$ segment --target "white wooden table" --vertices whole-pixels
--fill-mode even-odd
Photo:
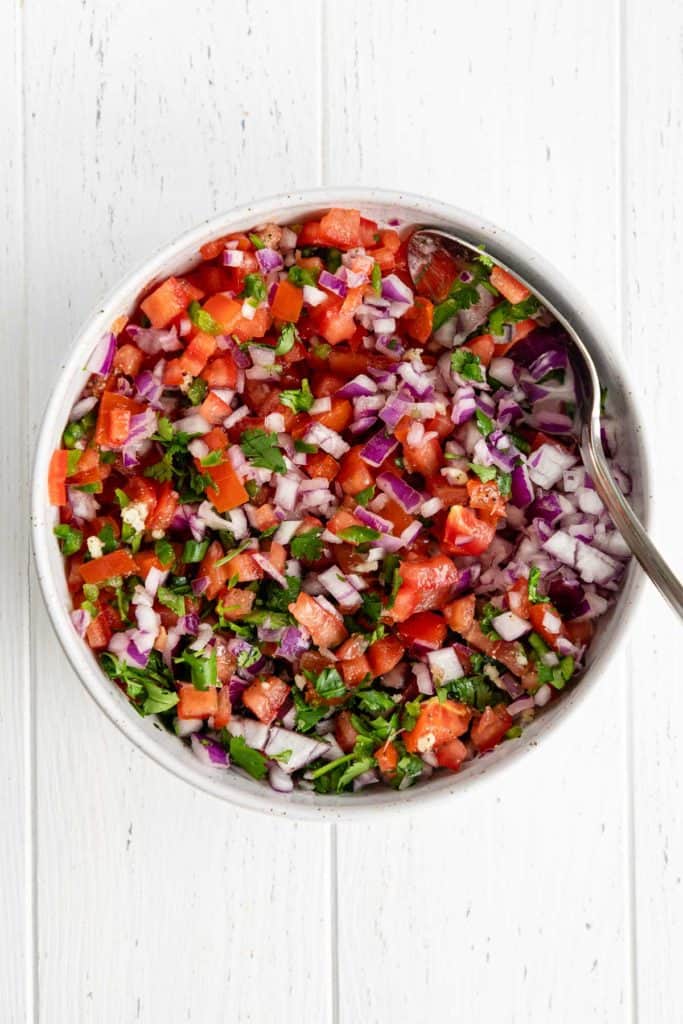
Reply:
[[[258,195],[324,184],[367,184],[422,192],[480,211],[539,248],[596,300],[638,387],[653,467],[654,533],[681,567],[681,372],[683,9],[675,0],[556,1],[350,0],[343,2],[100,0],[0,0],[0,337],[4,378],[1,439],[3,636],[0,867],[0,1020],[49,1024],[231,1021],[309,1024],[423,1021],[676,1023],[683,1019],[683,683],[673,618],[648,587],[629,638],[595,693],[566,727],[498,782],[413,819],[344,828],[272,821],[236,811],[190,789],[136,752],[88,699],[52,635],[31,570],[27,535],[30,462],[37,426],[63,350],[98,297],[142,257],[203,217]]]

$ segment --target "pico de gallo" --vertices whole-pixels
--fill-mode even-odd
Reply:
[[[302,223],[260,225],[204,244],[193,270],[155,282],[102,339],[89,363],[90,374],[49,464],[49,501],[60,509],[55,534],[63,552],[75,628],[140,715],[156,715],[215,770],[243,772],[285,794],[296,786],[323,794],[355,792],[375,783],[402,789],[439,771],[451,772],[520,735],[539,709],[555,700],[580,674],[596,623],[616,596],[628,554],[583,466],[577,445],[574,383],[564,332],[523,284],[487,256],[433,254],[412,282],[406,262],[410,227],[372,222],[356,210],[335,208]],[[606,416],[603,436],[611,458],[616,456],[615,426]],[[613,467],[626,492],[630,483],[622,468]]]

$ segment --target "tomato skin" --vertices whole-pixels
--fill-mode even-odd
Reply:
[[[319,236],[325,245],[334,246],[344,250],[353,248],[361,245],[361,218],[359,210],[349,210],[333,208],[321,218],[319,226]]]
[[[459,598],[444,607],[444,615],[451,629],[464,636],[472,626],[474,622],[476,601],[474,593]]]
[[[568,639],[574,644],[580,646],[587,645],[591,641],[594,631],[593,623],[589,620],[573,620],[565,623],[565,629]]]
[[[374,484],[374,477],[366,462],[359,456],[363,445],[356,445],[343,455],[337,480],[345,494],[354,495]]]
[[[140,307],[148,318],[153,328],[165,328],[177,317],[183,314],[192,301],[201,299],[204,293],[201,289],[194,286],[182,278],[170,277],[153,291],[140,303]]]
[[[143,353],[134,345],[130,343],[126,343],[117,348],[113,361],[114,368],[131,377],[135,377],[140,371],[144,358]]]
[[[167,481],[160,486],[153,512],[148,517],[145,526],[147,531],[157,530],[164,531],[168,530],[174,517],[178,504],[178,493],[174,491],[171,482]]]
[[[411,446],[408,442],[408,434],[414,421],[406,415],[399,422],[394,430],[394,435],[402,444],[406,469],[410,472],[419,473],[426,477],[432,477],[437,473],[443,463],[443,452],[438,436]]]
[[[86,639],[91,649],[96,650],[102,650],[106,649],[111,638],[112,632],[106,615],[101,611],[90,623],[86,630]]]
[[[454,772],[458,771],[468,754],[467,748],[463,742],[456,738],[440,746],[435,752],[437,761],[440,767],[444,767]]]
[[[232,574],[234,570],[230,568],[231,562],[219,566],[215,565],[224,557],[224,551],[219,541],[214,541],[209,547],[199,569],[198,577],[208,577],[209,583],[204,593],[208,600],[212,600],[217,597],[223,587]]]
[[[479,555],[489,548],[495,534],[495,524],[480,518],[474,511],[461,505],[455,505],[450,508],[444,530],[443,543],[446,550],[459,555]]]
[[[374,677],[381,676],[389,672],[400,662],[405,650],[404,646],[396,636],[388,636],[376,641],[368,648],[367,657]]]
[[[223,589],[219,595],[219,600],[221,608],[221,615],[227,620],[235,622],[251,612],[255,598],[254,592],[236,587]]]
[[[229,687],[226,684],[217,691],[217,710],[213,717],[213,729],[218,730],[226,727],[230,721],[232,709],[229,693]]]
[[[458,272],[458,267],[455,261],[443,248],[439,248],[434,253],[419,275],[416,289],[419,294],[428,298],[435,303],[443,302],[447,297]]]
[[[496,481],[483,482],[476,479],[470,479],[466,485],[469,497],[470,507],[484,512],[488,518],[498,518],[505,515],[507,502],[502,496]]]
[[[335,738],[341,749],[346,753],[350,753],[353,749],[357,739],[358,734],[352,723],[350,711],[342,711],[336,716],[334,731]]]
[[[179,701],[177,707],[177,716],[182,720],[197,718],[209,718],[216,714],[218,707],[217,691],[213,686],[204,691],[197,690],[192,684],[181,684],[179,688]]]
[[[124,490],[131,503],[142,505],[145,509],[146,520],[151,516],[157,503],[157,491],[152,481],[145,477],[136,475],[130,478]]]
[[[530,604],[528,617],[534,629],[549,646],[555,647],[559,638],[566,636],[566,631],[560,614],[550,602],[541,602],[543,603]]]
[[[530,294],[529,289],[510,273],[501,267],[497,265],[492,268],[490,278],[491,284],[496,288],[507,301],[514,305],[525,300]]]
[[[325,609],[308,594],[301,592],[294,603],[289,605],[288,609],[298,622],[308,629],[314,642],[318,647],[333,648],[339,645],[347,636],[347,632],[341,620]]]
[[[404,560],[399,563],[399,571],[402,581],[396,596],[393,608],[387,612],[387,618],[394,622],[401,622],[419,612],[442,608],[446,604],[451,593],[458,580],[458,571],[451,559],[444,555],[430,557],[420,557]]]
[[[496,346],[492,334],[483,334],[472,339],[464,344],[462,347],[469,350],[477,356],[484,367],[488,367],[493,357],[496,350]]]
[[[428,298],[421,296],[416,296],[414,304],[404,315],[401,321],[409,337],[423,344],[427,342],[432,332],[432,327],[434,307],[432,302]]]
[[[339,662],[339,668],[346,686],[352,688],[360,685],[368,676],[372,676],[371,664],[365,654],[361,654],[356,657],[348,658]]]
[[[425,611],[412,616],[399,625],[399,633],[406,644],[413,645],[432,650],[437,650],[443,645],[447,632],[446,623],[441,615],[429,611]]]
[[[529,619],[530,604],[528,598],[528,583],[526,579],[520,577],[515,583],[507,592],[508,608],[515,614],[524,619]]]
[[[382,774],[390,776],[394,774],[398,765],[398,751],[394,744],[388,739],[382,746],[375,750],[374,755],[378,767]]]
[[[242,698],[243,703],[263,724],[270,724],[275,718],[280,708],[289,694],[289,686],[276,676],[270,676],[262,679],[258,679],[243,691]]]
[[[496,705],[494,708],[487,707],[481,716],[474,723],[471,730],[471,739],[476,749],[481,753],[493,749],[503,738],[514,722],[504,705]]]
[[[422,703],[416,724],[413,729],[403,735],[406,750],[411,753],[423,753],[440,747],[464,734],[468,729],[473,712],[467,705],[450,700],[441,703],[438,698],[432,698]]]

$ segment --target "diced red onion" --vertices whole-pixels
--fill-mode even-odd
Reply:
[[[245,405],[240,407],[233,412],[223,421],[223,425],[228,429],[234,426],[244,418],[249,416],[249,408]]]
[[[304,439],[307,443],[316,444],[329,454],[338,459],[348,451],[350,447],[341,437],[338,433],[318,422],[314,422],[307,432]]]
[[[410,287],[403,282],[396,274],[390,274],[382,279],[381,295],[385,298],[394,301],[412,305],[414,301],[414,294]]]
[[[179,419],[173,422],[173,428],[175,432],[182,432],[190,434],[198,434],[202,435],[207,433],[212,429],[209,423],[199,413],[194,413]]]
[[[194,733],[190,737],[190,743],[193,751],[197,757],[205,766],[218,769],[227,769],[229,764],[228,755],[224,748],[216,741],[208,737],[200,737]]]
[[[510,611],[506,611],[493,618],[492,623],[493,627],[503,640],[508,641],[513,641],[530,631],[531,625],[527,620],[523,619]]]
[[[278,271],[284,266],[282,256],[277,252],[269,247],[265,247],[256,251],[256,258],[263,274],[267,274],[273,271]]]
[[[414,663],[412,667],[419,693],[429,696],[433,696],[435,692],[435,688],[429,668],[425,664],[419,663]]]
[[[320,289],[310,285],[304,285],[303,290],[303,299],[306,304],[312,307],[320,306],[328,297],[326,293]]]
[[[274,567],[268,557],[260,553],[254,553],[252,556],[253,560],[270,576],[284,588],[286,589],[287,585],[286,577]]]
[[[88,368],[90,372],[100,376],[107,376],[111,371],[116,350],[116,336],[112,333],[106,333],[100,340],[88,362]]]
[[[154,355],[164,352],[173,352],[182,348],[175,326],[169,329],[142,328],[136,325],[128,325],[125,332],[133,339],[138,348],[148,355]]]
[[[81,608],[72,611],[71,616],[72,622],[80,637],[85,637],[86,631],[92,620],[92,615],[86,610]]]
[[[473,418],[476,411],[476,404],[473,387],[468,386],[458,387],[455,395],[451,417],[452,421],[458,426]]]
[[[387,435],[383,430],[374,435],[363,447],[360,452],[360,457],[369,465],[378,468],[385,460],[398,446],[398,441],[395,437]]]
[[[369,527],[382,533],[392,532],[393,524],[387,520],[366,508],[360,506],[356,506],[353,513],[356,518]]]
[[[422,495],[403,480],[388,472],[379,475],[376,481],[377,485],[381,490],[399,503],[404,510],[409,513],[414,513],[419,509],[422,503]]]
[[[81,419],[97,405],[98,400],[96,396],[92,395],[77,401],[72,408],[69,417],[69,422],[74,422]]]
[[[530,455],[527,463],[530,478],[535,483],[548,490],[555,486],[563,476],[564,471],[574,465],[577,461],[577,457],[553,444],[543,444]]]
[[[335,396],[343,398],[356,398],[364,396],[374,396],[377,392],[377,384],[368,376],[362,373],[357,375],[336,391]]]
[[[95,498],[94,494],[81,491],[74,487],[70,486],[67,489],[68,501],[74,517],[80,520],[91,521],[95,518],[99,505]]]
[[[539,689],[534,696],[534,704],[539,707],[543,707],[552,699],[553,692],[551,688],[548,684],[543,684]]]
[[[237,249],[232,249],[226,248],[223,253],[222,258],[222,262],[224,266],[232,268],[241,267],[244,262],[244,251]]]
[[[326,743],[274,725],[270,732],[264,751],[267,756],[273,758],[287,751],[291,751],[288,761],[278,762],[283,772],[290,775],[322,755],[328,747]]]
[[[348,290],[347,284],[338,276],[330,273],[326,270],[322,270],[318,279],[318,283],[320,287],[332,292],[342,299],[346,297]]]
[[[435,651],[428,652],[427,657],[428,662],[434,684],[438,686],[450,681],[460,678],[465,674],[454,647],[448,647]]]
[[[161,570],[155,566],[151,566],[144,581],[144,588],[153,598],[156,594],[159,586],[164,583],[168,575],[168,570]]]
[[[535,705],[534,697],[527,696],[529,697],[523,697],[507,706],[507,711],[513,718],[522,713],[533,709]]]

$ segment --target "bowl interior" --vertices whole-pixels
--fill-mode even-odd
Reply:
[[[205,767],[180,740],[166,731],[154,717],[141,718],[116,686],[102,673],[93,654],[73,629],[69,616],[70,602],[59,549],[52,532],[57,517],[47,498],[47,466],[72,406],[88,377],[87,360],[100,338],[117,316],[133,311],[141,290],[170,274],[185,272],[197,262],[198,246],[212,238],[271,220],[281,223],[294,222],[332,205],[360,207],[365,215],[384,223],[398,218],[402,225],[427,224],[447,229],[485,247],[547,296],[574,325],[593,352],[602,382],[608,386],[612,410],[620,429],[620,461],[634,479],[633,508],[645,519],[647,487],[646,465],[631,395],[610,354],[604,333],[584,299],[542,258],[513,237],[475,215],[427,199],[391,193],[334,189],[273,198],[217,217],[189,233],[159,253],[115,289],[83,327],[61,371],[41,428],[34,469],[33,496],[33,530],[37,569],[48,610],[65,651],[91,695],[110,718],[133,742],[174,773],[204,790],[233,803],[276,815],[334,820],[390,808],[427,803],[493,774],[503,762],[510,762],[562,720],[596,681],[598,671],[624,624],[626,610],[633,603],[637,569],[632,559],[616,605],[602,622],[589,652],[586,672],[577,686],[540,713],[518,741],[509,741],[484,758],[468,763],[458,775],[446,775],[423,781],[401,793],[382,787],[370,787],[352,796],[324,797],[298,790],[286,796],[273,793],[267,783]]]

